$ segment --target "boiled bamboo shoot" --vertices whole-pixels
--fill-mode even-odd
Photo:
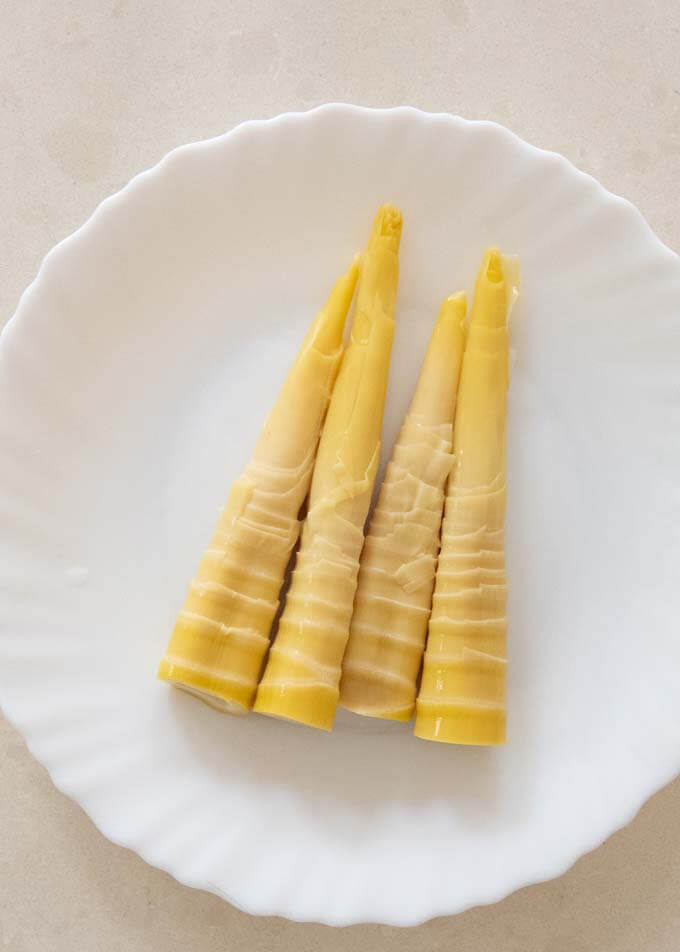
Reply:
[[[448,484],[440,552],[421,685],[417,702],[415,733],[420,738],[461,744],[494,745],[506,742],[506,584],[504,550],[506,397],[508,382],[508,304],[517,289],[507,264],[495,248],[485,254],[477,280],[461,374],[454,430],[454,466]]]
[[[157,673],[160,678],[196,695],[218,709],[243,714],[252,706],[286,568],[300,530],[299,511],[308,492],[321,431],[343,351],[343,330],[358,274],[357,261],[334,287],[326,305],[313,322],[259,437],[251,461],[232,489],[211,543],[203,557]]]
[[[362,556],[350,636],[343,663],[340,704],[358,714],[396,720],[410,720],[415,707],[416,685],[425,642],[432,597],[446,482],[452,465],[452,431],[457,389],[464,345],[465,295],[460,293],[445,300],[435,326],[414,396],[394,449],[371,521]]]
[[[350,344],[345,353],[319,446],[300,547],[284,609],[256,699],[254,710],[329,730],[333,722],[338,699],[342,658],[348,637],[364,529],[379,461],[381,428],[394,327],[394,314],[398,275],[398,252],[402,225],[400,212],[386,205],[378,212],[362,263]]]

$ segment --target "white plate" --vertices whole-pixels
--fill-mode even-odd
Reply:
[[[638,212],[556,155],[536,150],[497,125],[398,109],[390,112],[333,106],[240,127],[225,137],[179,149],[99,207],[88,223],[50,253],[0,340],[0,701],[59,787],[79,801],[105,835],[186,883],[214,891],[249,911],[342,924],[366,920],[408,924],[498,899],[522,885],[556,875],[632,817],[644,800],[680,769],[680,586],[676,583],[680,554],[680,261],[656,239]],[[505,750],[461,749],[414,740],[409,727],[341,714],[332,736],[258,717],[232,720],[155,680],[155,669],[202,548],[309,321],[337,276],[366,238],[374,211],[386,199],[403,208],[402,275],[385,437],[388,448],[408,401],[427,337],[443,295],[472,282],[483,248],[491,242],[522,256],[524,293],[513,319],[515,358],[510,399],[508,549],[510,596],[509,742]]]

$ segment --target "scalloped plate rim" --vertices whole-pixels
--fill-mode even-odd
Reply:
[[[272,117],[244,120],[226,132],[210,138],[182,144],[169,151],[154,165],[136,174],[119,190],[101,201],[82,225],[54,245],[43,259],[35,277],[20,296],[15,311],[0,332],[0,350],[21,319],[21,313],[32,291],[42,282],[47,264],[60,249],[75,241],[86,237],[104,209],[125,201],[143,180],[160,172],[169,161],[233,138],[250,129],[259,129],[292,121],[309,120],[316,116],[335,111],[380,118],[390,116],[412,116],[430,122],[457,123],[466,126],[490,128],[527,152],[559,162],[573,178],[596,186],[600,201],[622,205],[644,225],[646,240],[654,244],[658,252],[680,262],[680,257],[658,237],[638,208],[627,199],[607,189],[593,176],[581,170],[560,153],[532,145],[500,123],[483,119],[468,119],[452,113],[427,111],[407,105],[379,108],[340,102],[329,102],[307,110],[288,111]],[[0,711],[21,734],[29,751],[46,769],[55,787],[79,805],[101,833],[110,841],[139,855],[142,860],[169,874],[183,885],[213,893],[238,909],[252,915],[281,916],[296,922],[316,922],[336,926],[375,922],[398,926],[417,926],[436,917],[461,914],[471,908],[497,903],[521,888],[554,879],[564,874],[581,858],[600,846],[604,840],[601,835],[593,835],[573,848],[565,858],[551,864],[546,862],[543,871],[521,882],[491,890],[486,897],[461,904],[453,913],[439,903],[424,915],[374,919],[358,919],[351,916],[318,916],[297,919],[275,904],[266,908],[244,902],[214,884],[186,875],[172,863],[163,863],[153,857],[153,849],[136,845],[106,830],[106,823],[95,818],[87,805],[90,798],[59,777],[59,767],[42,754],[40,741],[17,712],[0,699]],[[605,839],[622,829],[632,821],[645,803],[680,773],[680,750],[676,762],[661,774],[638,785],[641,789],[632,800],[632,804],[609,823]]]

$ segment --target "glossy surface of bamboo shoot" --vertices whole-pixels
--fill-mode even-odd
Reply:
[[[338,699],[342,659],[348,636],[365,524],[379,461],[382,420],[394,328],[394,313],[399,270],[398,255],[402,224],[400,212],[386,205],[378,213],[362,262],[351,336],[336,383],[318,451],[300,547],[284,609],[257,696],[254,710],[329,730],[333,722]]]
[[[218,709],[242,714],[252,706],[286,568],[300,531],[299,512],[309,489],[319,438],[342,355],[344,326],[359,271],[357,261],[336,284],[323,310],[318,314],[306,336],[272,410],[261,431],[252,459],[232,488],[211,543],[204,555],[158,670],[158,677],[196,695]]]
[[[415,734],[422,738],[460,744],[494,745],[506,742],[506,584],[504,550],[506,397],[508,382],[508,303],[516,292],[516,280],[503,272],[508,269],[497,249],[486,251],[476,284],[461,374],[454,430],[454,466],[448,483],[441,543],[421,685],[417,702]]]
[[[447,299],[442,306],[427,352],[412,402],[396,443],[371,520],[362,556],[350,636],[343,663],[340,704],[358,714],[396,720],[410,720],[415,706],[416,686],[424,648],[431,605],[446,482],[452,465],[452,432],[457,390],[465,339],[465,295],[461,293]]]

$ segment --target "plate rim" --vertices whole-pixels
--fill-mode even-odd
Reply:
[[[606,188],[595,176],[579,168],[573,161],[557,151],[536,146],[529,142],[500,122],[488,119],[470,119],[453,112],[427,110],[405,104],[386,107],[365,106],[333,99],[306,110],[288,110],[271,117],[245,119],[226,131],[205,139],[195,140],[175,146],[152,165],[135,174],[125,185],[100,201],[81,225],[54,244],[43,258],[34,277],[21,293],[13,313],[0,331],[0,342],[19,317],[25,297],[43,278],[46,264],[59,249],[85,234],[103,210],[125,200],[144,179],[157,173],[170,160],[193,151],[198,151],[237,136],[249,129],[255,129],[313,117],[334,112],[359,115],[386,116],[396,115],[413,116],[425,121],[458,123],[479,128],[491,128],[531,153],[559,162],[563,169],[582,181],[593,184],[608,201],[621,205],[634,214],[644,226],[647,235],[663,253],[679,261],[680,256],[657,235],[639,208],[627,198]]]
[[[21,294],[13,313],[0,331],[0,356],[5,349],[9,335],[15,333],[30,295],[42,284],[48,263],[63,248],[87,236],[106,209],[124,203],[146,179],[161,173],[167,163],[236,138],[250,130],[259,130],[292,122],[308,121],[334,113],[345,116],[381,119],[394,117],[415,118],[422,122],[448,124],[453,123],[466,127],[489,128],[530,155],[558,163],[573,181],[596,188],[600,201],[624,207],[643,227],[641,235],[658,253],[680,265],[680,256],[661,240],[653,230],[643,213],[629,200],[609,190],[592,175],[580,169],[561,153],[533,145],[500,123],[486,119],[469,119],[450,112],[433,112],[410,106],[374,107],[333,101],[305,110],[290,110],[271,117],[244,120],[225,132],[209,138],[181,144],[168,152],[151,166],[134,175],[122,188],[100,201],[81,225],[54,245],[43,258],[35,276]],[[100,833],[113,843],[133,851],[145,862],[169,874],[183,885],[213,893],[243,912],[256,916],[277,915],[295,922],[315,922],[335,926],[377,922],[397,926],[418,926],[436,917],[458,915],[472,908],[497,903],[522,888],[555,879],[567,872],[578,860],[592,852],[604,842],[602,835],[593,835],[585,847],[581,844],[568,851],[567,858],[551,864],[546,862],[543,872],[510,886],[505,883],[485,898],[467,901],[453,912],[434,902],[428,913],[376,919],[358,918],[350,910],[341,915],[296,917],[276,903],[260,908],[236,898],[214,884],[185,875],[175,864],[158,862],[144,845],[125,842],[125,837],[106,830],[93,816],[86,805],[87,799],[72,789],[70,784],[55,776],[56,769],[36,753],[31,729],[12,706],[0,697],[0,710],[7,720],[21,735],[30,753],[47,771],[54,786],[82,809]],[[680,774],[680,750],[676,763],[644,785],[646,790],[631,798],[631,806],[610,824],[605,839],[627,826],[637,815],[644,804]]]

